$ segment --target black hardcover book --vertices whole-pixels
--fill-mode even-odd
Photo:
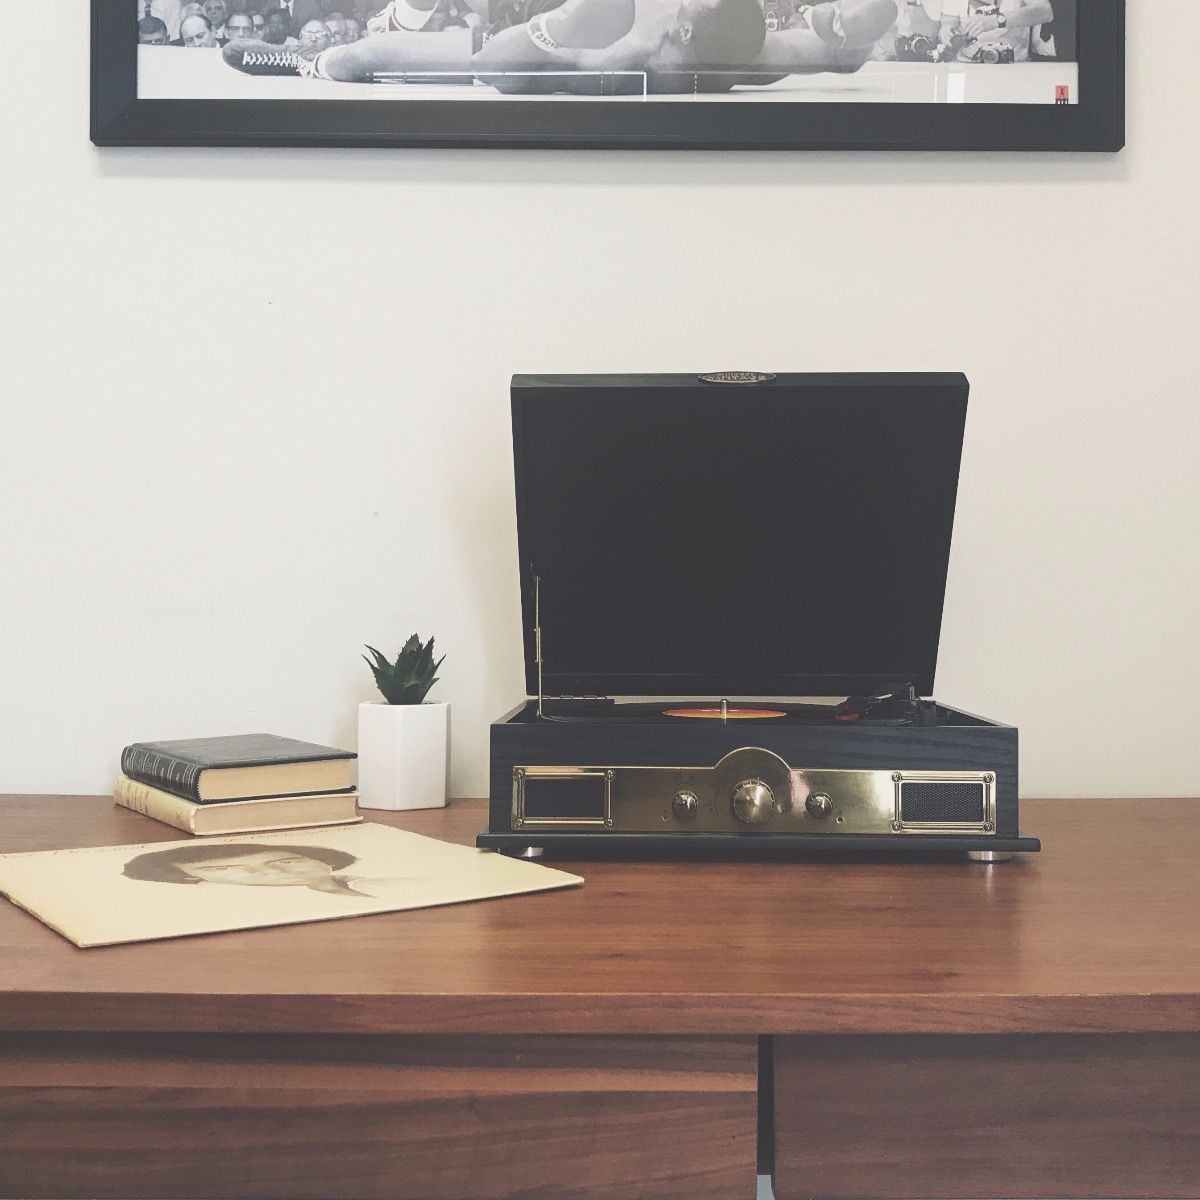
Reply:
[[[353,790],[356,753],[270,734],[259,734],[135,743],[122,750],[121,769],[125,776],[197,803]]]

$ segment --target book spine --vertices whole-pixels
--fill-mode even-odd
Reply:
[[[198,765],[139,746],[135,745],[124,748],[121,758],[121,773],[133,780],[161,789],[186,800],[199,802],[199,784],[202,768]]]
[[[160,791],[130,778],[123,778],[118,780],[114,788],[114,800],[118,805],[190,833],[195,833],[195,819],[196,811],[191,802]]]

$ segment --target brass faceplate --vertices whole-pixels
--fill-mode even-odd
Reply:
[[[931,835],[995,834],[995,776],[993,772],[904,771],[827,769],[795,770],[772,752],[754,747],[734,750],[714,766],[646,767],[579,767],[519,766],[513,771],[512,829],[582,832],[651,833],[669,832],[832,835],[847,834]],[[523,810],[525,777],[566,778],[583,774],[604,776],[606,787],[605,820],[526,819]],[[983,821],[963,823],[903,823],[900,814],[900,785],[920,783],[977,783],[983,791]],[[740,783],[759,782],[769,787],[773,800],[765,817],[750,825],[736,815],[733,800]],[[696,797],[696,805],[674,805],[676,795],[688,792]]]

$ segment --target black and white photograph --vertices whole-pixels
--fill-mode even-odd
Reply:
[[[473,101],[578,97],[587,99],[814,102],[914,104],[1074,104],[1079,102],[1076,0],[831,0],[810,5],[793,0],[394,0],[382,6],[377,0],[204,0],[130,0],[138,9],[138,97],[157,100],[206,99]]]

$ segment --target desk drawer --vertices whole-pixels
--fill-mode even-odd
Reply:
[[[774,1039],[774,1169],[777,1200],[912,1200],[1081,1197],[1102,1198],[1200,1198],[1200,1034],[1159,1035],[889,1036],[782,1037]]]
[[[754,1189],[756,1132],[756,1040],[579,1037],[375,1036],[306,1037],[113,1035],[1,1035],[0,1040],[0,1193],[3,1197],[192,1200],[488,1200],[514,1196],[621,1199],[749,1196]]]

